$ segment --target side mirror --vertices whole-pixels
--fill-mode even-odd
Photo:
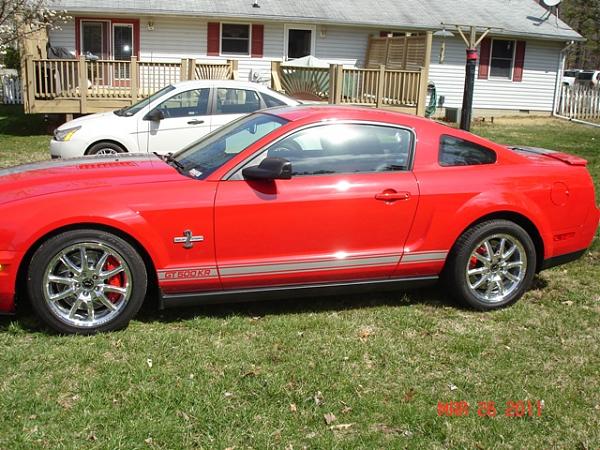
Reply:
[[[158,122],[164,119],[165,118],[164,113],[160,110],[158,109],[154,109],[147,114],[146,115],[143,119],[149,121]]]
[[[291,162],[283,158],[275,157],[267,157],[257,166],[248,167],[242,170],[242,173],[245,179],[260,180],[291,179],[292,175],[292,166]]]

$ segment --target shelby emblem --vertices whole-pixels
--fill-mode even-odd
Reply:
[[[193,248],[195,242],[200,242],[204,241],[204,236],[194,236],[191,230],[185,230],[183,233],[183,237],[178,237],[180,236],[174,238],[173,242],[177,244],[183,244],[183,248],[188,249]]]

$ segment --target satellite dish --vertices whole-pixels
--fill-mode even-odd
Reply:
[[[553,7],[558,6],[561,2],[561,0],[542,0],[545,6],[549,7]]]

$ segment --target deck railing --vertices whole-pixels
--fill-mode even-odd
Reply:
[[[199,62],[193,59],[184,59],[179,62],[157,62],[139,61],[134,57],[127,61],[113,60],[104,60],[88,61],[83,58],[77,59],[35,59],[27,56],[25,71],[25,112],[48,112],[89,113],[126,106],[151,95],[167,85],[185,80],[202,79],[235,79],[237,75],[237,61],[217,62]]]
[[[312,68],[284,66],[276,62],[272,64],[273,87],[286,93],[291,96],[305,100],[321,100],[336,104],[348,104],[416,108],[419,115],[424,112],[426,92],[426,76],[423,69],[413,70],[390,70],[382,65],[377,69],[351,68],[346,68],[341,65],[331,65],[329,69],[325,68]]]

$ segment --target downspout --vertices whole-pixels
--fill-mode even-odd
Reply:
[[[562,90],[562,84],[563,79],[566,56],[567,51],[576,43],[574,41],[570,41],[559,53],[558,62],[558,72],[556,77],[555,88],[553,103],[552,112],[552,116],[557,116],[557,110],[558,104]]]

